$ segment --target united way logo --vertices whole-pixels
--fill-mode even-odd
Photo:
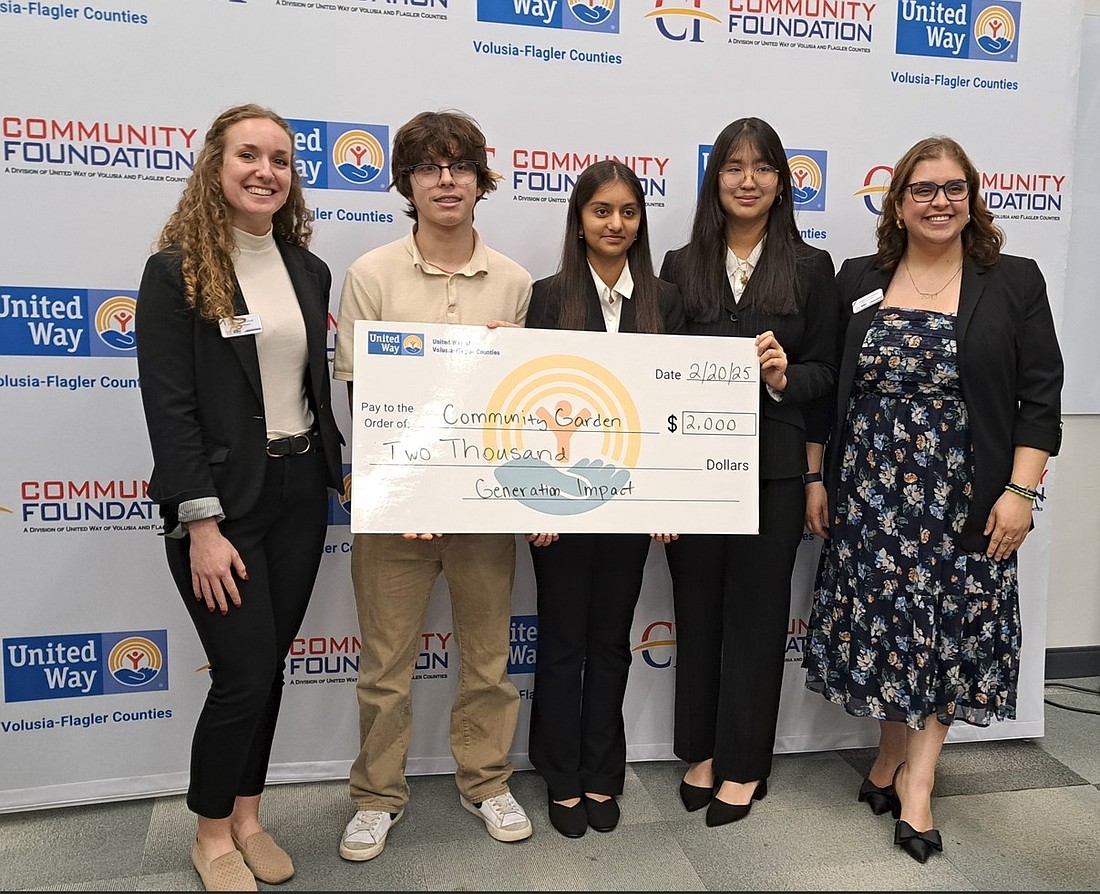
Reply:
[[[797,211],[825,211],[826,192],[827,152],[822,150],[787,149],[786,152],[791,173],[794,205]]]
[[[3,643],[3,668],[5,701],[9,703],[62,698],[71,698],[148,691],[168,690],[168,659],[167,630],[152,630],[54,635],[4,638]]]
[[[388,167],[386,148],[389,144],[388,126],[380,125],[356,124],[297,119],[288,119],[294,134],[295,164],[304,187],[311,188],[385,192],[388,186],[387,178],[384,174]]]
[[[423,356],[424,350],[424,337],[422,333],[400,333],[370,330],[368,334],[367,354],[387,354],[397,356]]]
[[[120,685],[129,689],[144,688],[162,672],[163,660],[163,652],[153,640],[143,635],[133,635],[125,637],[114,644],[107,657],[107,670],[111,678]]]
[[[704,42],[703,29],[706,23],[722,24],[722,19],[704,9],[704,0],[653,0],[655,7],[644,15],[653,22],[662,38],[676,42],[699,43]]]
[[[610,33],[619,33],[619,0],[477,0],[477,20],[481,22],[565,30]]]
[[[1018,53],[1018,34],[1021,2],[992,3],[987,0],[955,0],[949,3],[942,0],[898,0],[898,14],[896,36],[896,50],[897,54],[993,61],[1016,62]]]
[[[128,354],[134,351],[136,344],[133,324],[136,312],[136,299],[133,294],[107,293],[94,312],[94,327],[101,344],[106,347],[111,354]],[[90,304],[94,306],[99,294],[92,289],[89,293]],[[93,350],[93,354],[101,353]]]

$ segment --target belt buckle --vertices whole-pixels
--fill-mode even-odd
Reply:
[[[309,434],[299,434],[288,439],[290,451],[293,455],[300,455],[308,452],[311,448],[311,442]]]

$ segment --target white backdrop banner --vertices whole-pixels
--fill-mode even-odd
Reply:
[[[207,687],[203,654],[168,574],[146,485],[151,463],[141,411],[132,328],[138,280],[153,241],[176,202],[209,122],[229,104],[259,101],[291,120],[315,226],[314,250],[330,264],[337,286],[354,258],[409,231],[403,200],[387,187],[392,133],[424,109],[461,108],[480,121],[501,186],[478,208],[476,225],[485,240],[542,278],[557,267],[568,195],[581,169],[608,156],[630,164],[645,185],[654,257],[684,243],[710,139],[733,118],[756,114],[773,124],[787,145],[802,235],[840,260],[871,251],[878,204],[895,159],[916,140],[937,132],[960,139],[982,171],[982,191],[1009,236],[1008,250],[1039,260],[1059,319],[1065,286],[1082,0],[844,0],[337,0],[92,0],[91,5],[3,0],[0,4],[0,245],[0,407],[12,424],[0,466],[0,587],[2,656],[0,811],[179,792],[185,789],[191,731]],[[347,499],[333,497],[326,550],[313,601],[288,663],[286,696],[271,767],[272,781],[342,778],[358,750],[355,681],[359,647],[348,565],[351,539]],[[630,759],[670,759],[676,633],[662,548],[654,546],[633,631],[634,656],[625,709]],[[796,574],[777,750],[802,751],[870,745],[876,730],[804,690],[800,664],[817,543],[807,537]],[[431,606],[417,665],[410,773],[450,772],[446,714],[456,685],[458,656],[442,581]],[[1024,650],[1018,720],[985,728],[955,727],[951,738],[1040,737],[1052,468],[1043,484],[1038,525],[1022,556]],[[538,629],[529,554],[520,537],[510,670],[525,702],[512,757],[524,768]]]

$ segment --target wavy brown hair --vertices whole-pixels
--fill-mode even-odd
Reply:
[[[156,244],[157,250],[172,249],[179,251],[186,299],[197,311],[201,318],[212,322],[234,315],[234,296],[235,290],[234,259],[236,248],[228,203],[222,191],[220,177],[226,146],[226,134],[233,125],[249,119],[268,119],[287,132],[293,150],[293,133],[286,120],[271,110],[255,104],[242,104],[227,109],[218,116],[209,128],[176,208],[165,225]],[[275,237],[307,249],[312,235],[312,216],[305,203],[299,175],[291,157],[291,187],[287,200],[272,218]]]
[[[431,162],[436,158],[449,158],[453,160],[471,160],[477,163],[477,189],[481,191],[478,202],[494,190],[503,176],[488,166],[486,139],[477,121],[465,112],[451,109],[436,112],[426,111],[419,113],[399,128],[394,137],[391,156],[391,182],[389,188],[395,188],[409,202],[404,213],[415,221],[418,217],[413,198],[410,169],[414,165]]]
[[[953,159],[960,164],[969,187],[969,208],[970,220],[961,232],[964,254],[985,267],[997,263],[1006,235],[996,223],[981,194],[979,173],[959,143],[947,136],[933,136],[920,141],[910,148],[895,165],[889,187],[883,199],[881,217],[876,229],[877,249],[877,266],[886,270],[895,269],[907,247],[908,235],[901,222],[898,210],[904,198],[904,190],[912,178],[914,169],[920,162],[943,158]]]

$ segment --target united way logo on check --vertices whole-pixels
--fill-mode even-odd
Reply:
[[[487,414],[506,424],[483,429],[483,448],[491,456],[512,457],[496,467],[493,473],[503,492],[524,505],[552,515],[572,515],[593,510],[611,498],[633,492],[630,468],[637,464],[641,445],[640,416],[627,388],[612,372],[583,356],[555,355],[537,358],[519,366],[504,379],[488,401]],[[550,382],[569,381],[569,391],[548,402],[542,399]],[[574,439],[581,433],[598,435],[594,441],[588,439],[580,457]]]
[[[388,354],[398,356],[423,356],[424,350],[424,334],[371,331],[368,334],[368,354]]]

